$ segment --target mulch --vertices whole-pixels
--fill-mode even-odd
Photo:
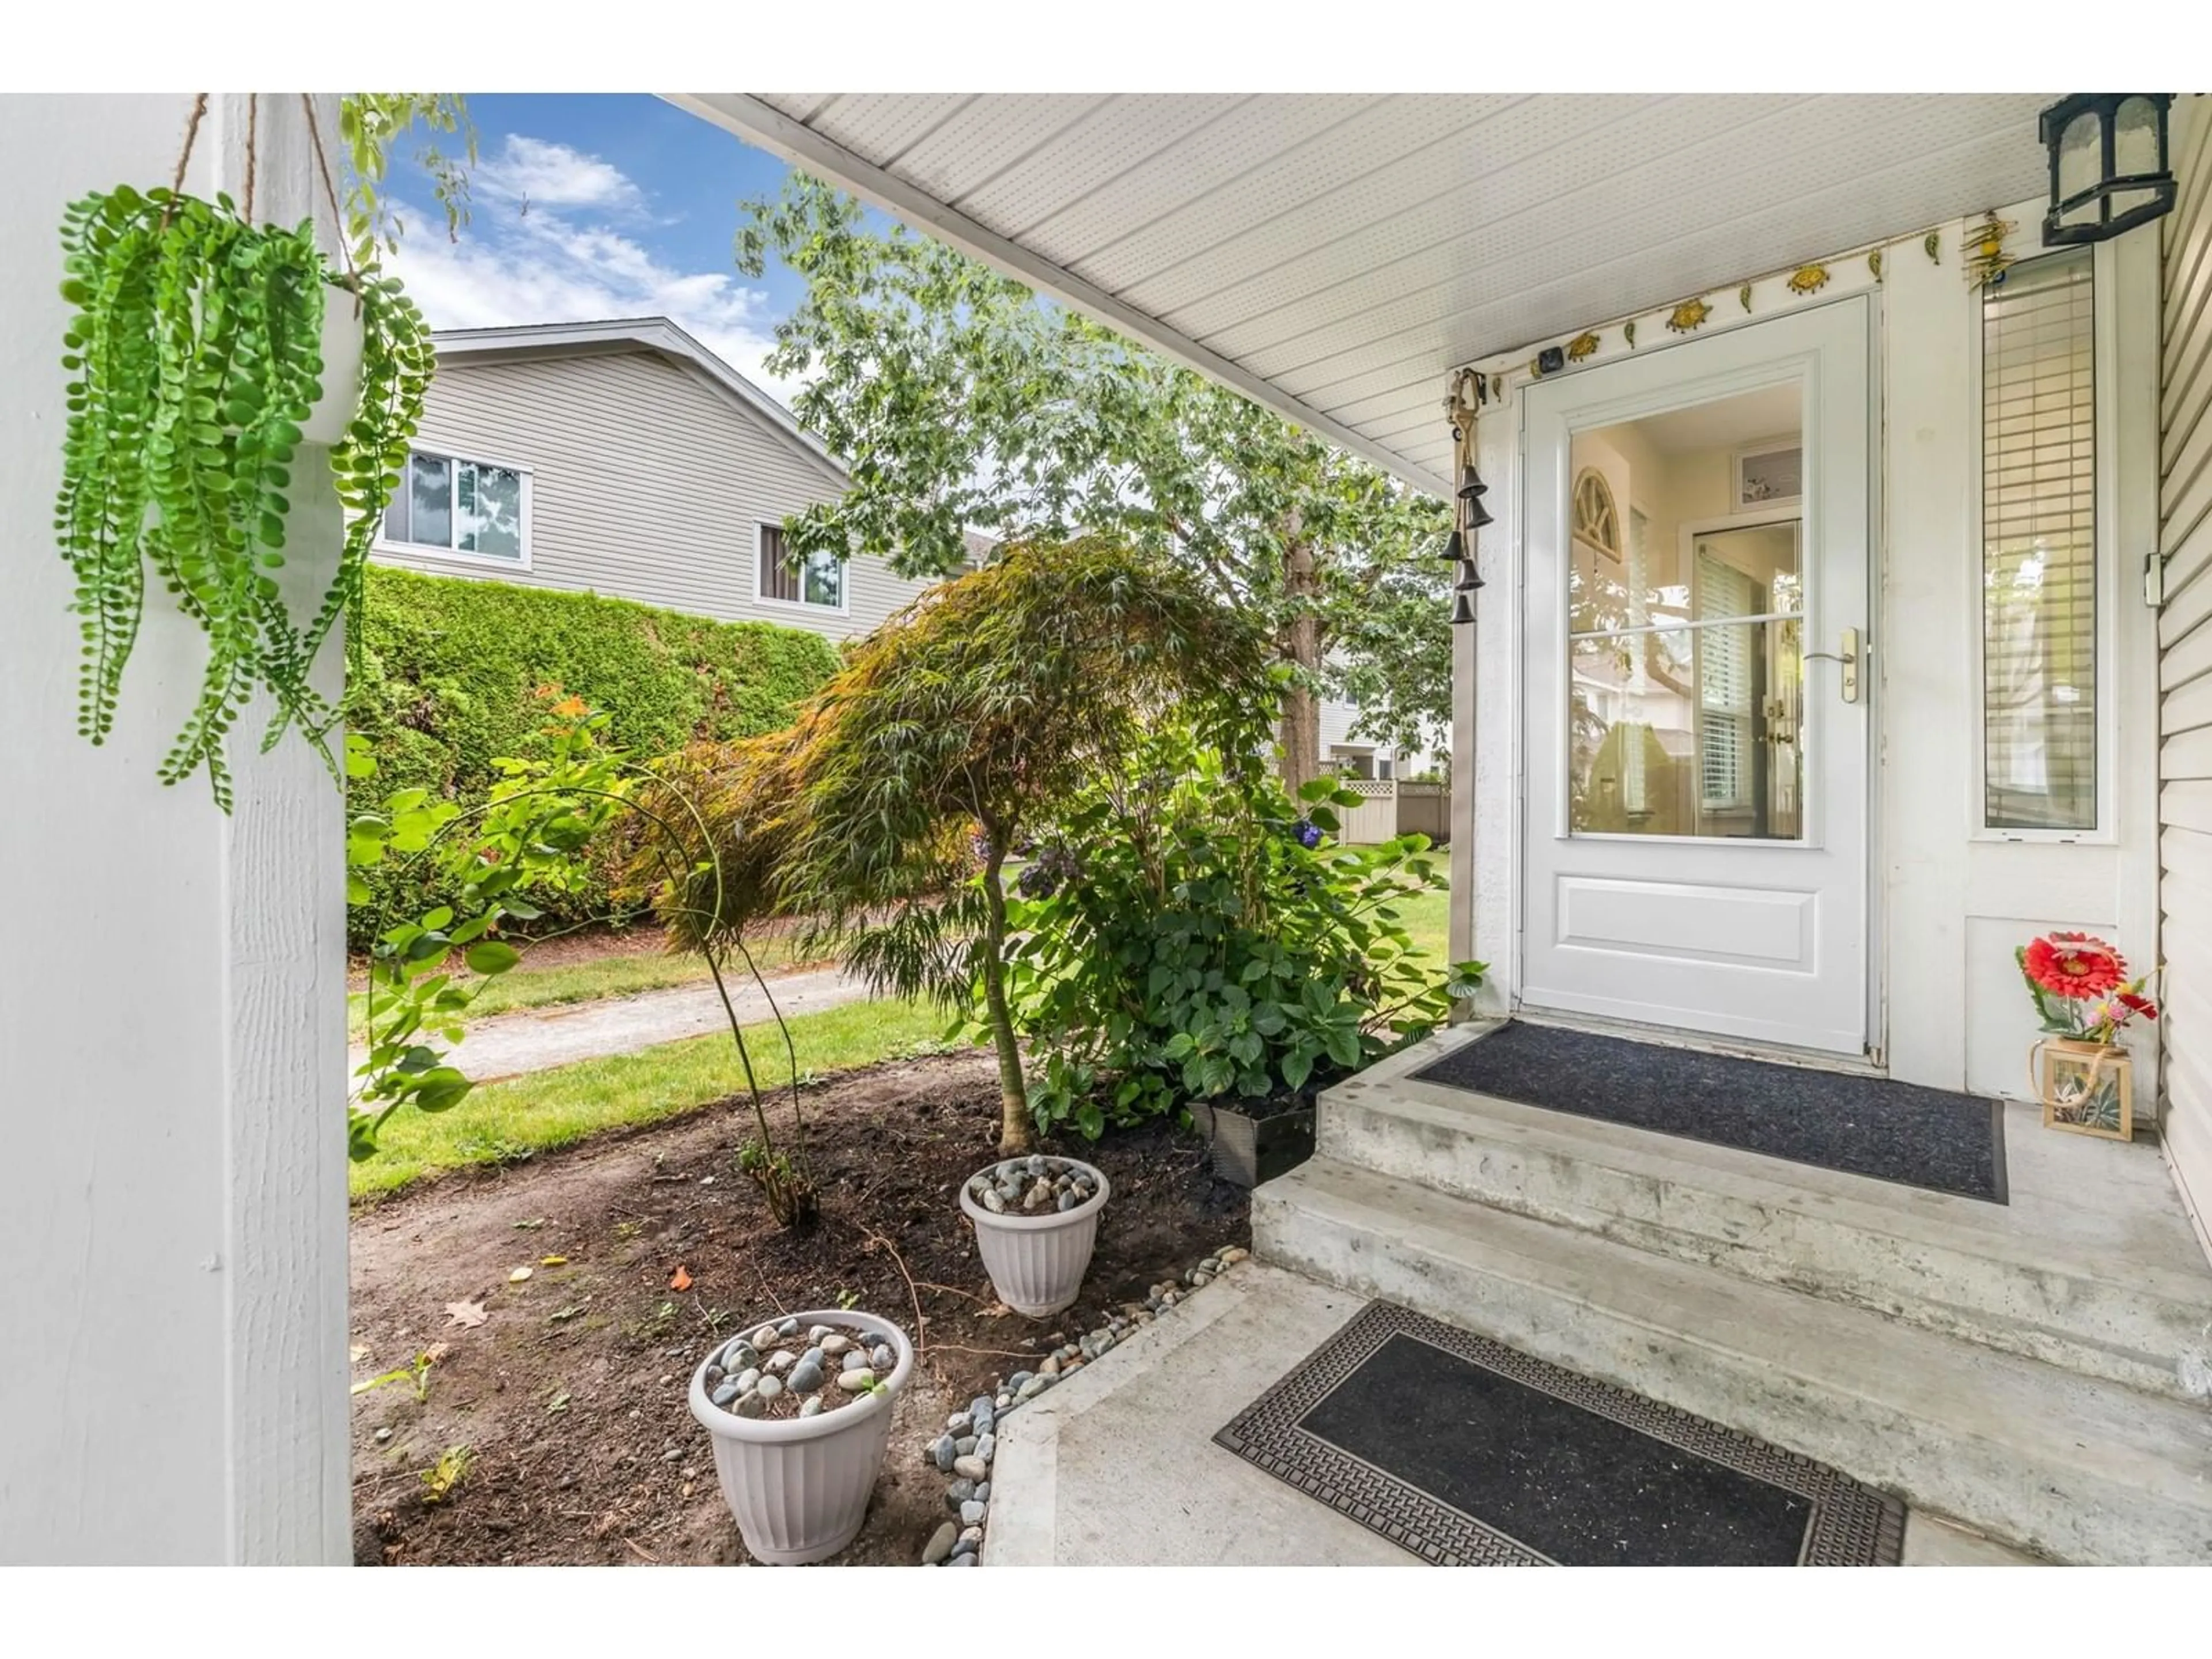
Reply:
[[[848,1073],[803,1095],[823,1215],[805,1232],[779,1230],[735,1159],[750,1131],[750,1110],[726,1101],[667,1126],[612,1135],[503,1169],[456,1175],[357,1211],[352,1224],[353,1376],[365,1381],[434,1352],[422,1397],[404,1380],[356,1395],[352,1409],[356,1561],[363,1564],[739,1563],[748,1559],[716,1486],[708,1443],[684,1401],[690,1370],[714,1344],[773,1315],[850,1305],[878,1313],[917,1335],[920,1364],[896,1405],[891,1447],[866,1528],[838,1562],[911,1564],[943,1518],[943,1479],[920,1457],[945,1419],[995,1377],[1024,1368],[1218,1248],[1249,1243],[1247,1194],[1211,1176],[1203,1146],[1163,1126],[1046,1147],[1098,1164],[1114,1186],[1081,1302],[1044,1324],[1027,1321],[996,1304],[956,1197],[959,1182],[996,1157],[997,1079],[988,1054],[966,1052]],[[465,1475],[441,1501],[431,1502],[421,1476],[456,1445],[469,1449]],[[482,1324],[455,1323],[447,1304],[483,1310]],[[780,1134],[790,1122],[787,1097],[770,1118]]]

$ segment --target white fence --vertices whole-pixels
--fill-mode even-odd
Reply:
[[[1449,839],[1449,787],[1441,784],[1346,778],[1339,781],[1343,787],[1363,798],[1358,805],[1341,810],[1339,840],[1350,844],[1376,844],[1405,834],[1420,833],[1440,843]]]

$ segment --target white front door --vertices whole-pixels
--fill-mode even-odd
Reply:
[[[1868,1048],[1869,596],[1869,305],[1863,295],[1536,384],[1524,394],[1527,496],[1521,1002],[1525,1005],[1856,1055]]]

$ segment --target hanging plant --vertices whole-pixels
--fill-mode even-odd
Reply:
[[[78,309],[64,336],[64,367],[71,374],[55,533],[77,580],[74,603],[84,639],[79,682],[79,731],[96,744],[112,732],[122,678],[142,623],[149,570],[208,636],[208,659],[196,702],[159,771],[167,784],[205,769],[218,805],[231,808],[227,735],[258,688],[275,702],[264,750],[296,725],[339,775],[327,742],[337,711],[311,682],[313,664],[339,617],[358,612],[368,552],[416,428],[434,362],[427,326],[397,283],[369,268],[337,273],[318,248],[312,221],[290,228],[253,222],[250,151],[245,208],[222,194],[212,204],[182,193],[181,181],[206,101],[197,101],[173,185],[142,191],[125,185],[72,203],[64,216],[64,297]],[[292,490],[305,429],[325,392],[325,319],[333,303],[353,310],[363,335],[358,395],[326,462],[347,519],[339,560],[307,622],[296,622],[280,586]]]

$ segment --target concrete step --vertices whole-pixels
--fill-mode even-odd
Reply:
[[[1252,1209],[1255,1250],[1267,1261],[1437,1316],[1572,1370],[1613,1383],[1821,1461],[2012,1546],[2062,1562],[2212,1565],[2212,1412],[2202,1404],[2161,1399],[1854,1307],[1683,1261],[1324,1157],[1255,1190]]]
[[[2033,1107],[2008,1108],[2008,1203],[1996,1206],[1528,1106],[1412,1079],[1441,1048],[1474,1038],[1465,1028],[1427,1042],[1327,1091],[1318,1110],[1318,1155],[1701,1266],[1885,1314],[1923,1328],[2172,1399],[2201,1398],[2212,1369],[2212,1275],[2157,1150],[2045,1131]]]

